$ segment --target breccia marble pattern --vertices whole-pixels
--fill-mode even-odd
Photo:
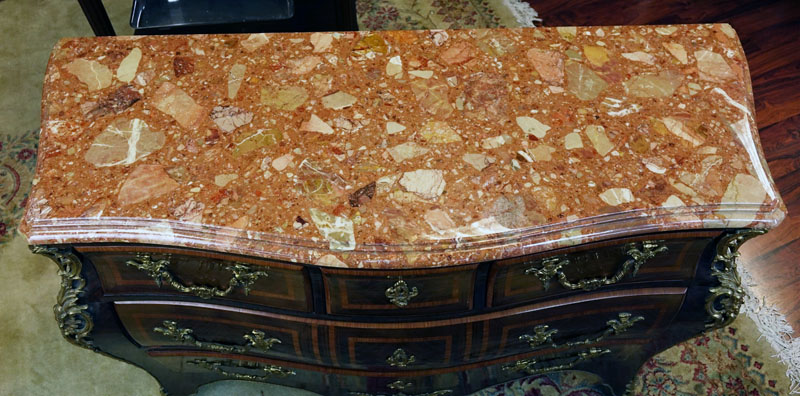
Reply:
[[[31,244],[113,242],[148,243],[199,248],[336,267],[405,268],[444,266],[522,255],[611,237],[666,230],[710,228],[772,228],[785,217],[785,208],[770,176],[757,135],[749,74],[745,55],[733,29],[727,24],[701,25],[579,27],[464,30],[65,38],[54,47],[45,78],[39,163],[22,230]]]

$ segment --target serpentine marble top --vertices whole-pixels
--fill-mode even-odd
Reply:
[[[734,30],[727,24],[699,25],[180,36],[157,36],[62,39],[53,50],[45,78],[39,163],[22,230],[31,244],[125,242],[184,246],[329,266],[398,268],[452,265],[513,256],[622,235],[681,229],[777,226],[786,212],[770,176],[758,141],[747,61]]]

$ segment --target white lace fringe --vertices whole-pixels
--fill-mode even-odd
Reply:
[[[535,26],[534,22],[542,22],[542,18],[539,18],[538,13],[527,3],[521,0],[503,0],[504,5],[509,8],[509,9],[519,24],[520,27],[533,27]]]
[[[787,366],[786,374],[790,381],[790,394],[800,394],[800,339],[792,338],[793,328],[788,323],[785,316],[778,311],[774,306],[770,305],[754,296],[751,287],[755,285],[749,273],[740,266],[738,266],[746,296],[742,309],[755,323],[762,338],[763,336],[777,353],[772,357],[777,357],[779,361]]]

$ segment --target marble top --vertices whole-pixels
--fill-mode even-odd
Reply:
[[[405,268],[453,265],[519,255],[619,236],[659,231],[735,227],[774,228],[786,214],[762,154],[756,128],[750,79],[745,55],[733,29],[728,24],[696,25],[177,36],[154,36],[63,39],[54,47],[45,78],[39,163],[22,230],[31,244],[122,242],[183,246],[328,266],[370,268]]]

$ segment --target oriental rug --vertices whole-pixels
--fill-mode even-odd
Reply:
[[[15,234],[17,224],[23,215],[23,211],[32,182],[33,170],[36,160],[36,154],[38,139],[38,130],[29,130],[19,134],[0,134],[0,244],[10,240]]]

